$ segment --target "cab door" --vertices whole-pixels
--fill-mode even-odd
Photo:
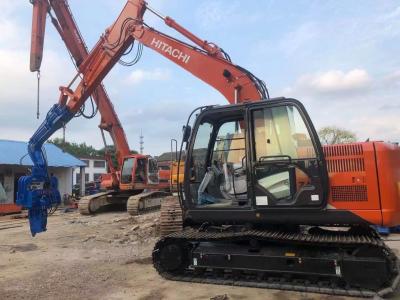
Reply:
[[[148,161],[147,168],[148,180],[148,184],[154,185],[158,185],[159,183],[158,165],[156,160],[153,158],[149,158]]]
[[[127,157],[129,158],[125,158],[124,161],[122,168],[120,179],[121,184],[128,184],[132,185],[133,183],[134,165],[135,167],[136,159],[133,157]]]
[[[279,104],[256,105],[249,110],[249,119],[251,128],[252,168],[253,205],[257,208],[279,208],[283,209],[292,208],[309,208],[320,209],[326,206],[327,176],[325,164],[323,160],[322,149],[314,128],[303,106],[297,101],[286,100]]]

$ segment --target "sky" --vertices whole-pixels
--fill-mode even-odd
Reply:
[[[295,1],[263,0],[249,0],[244,2],[239,0],[148,0],[150,6],[171,17],[198,36],[223,48],[231,57],[233,62],[246,68],[265,81],[272,97],[292,97],[301,101],[305,106],[316,128],[333,125],[354,131],[360,141],[367,139],[400,142],[400,1],[351,0],[299,0]],[[170,138],[181,139],[182,129],[190,112],[198,106],[209,104],[227,104],[226,99],[212,88],[150,49],[145,48],[141,60],[133,67],[115,66],[105,79],[104,83],[125,130],[131,149],[138,149],[140,132],[144,135],[144,153],[158,155],[170,149]],[[41,89],[40,119],[36,120],[36,74],[29,72],[30,31],[32,8],[28,1],[0,1],[0,139],[7,139],[27,141],[42,122],[49,108],[59,100],[59,86],[68,84],[75,75],[75,70],[63,43],[48,18],[45,41],[45,49],[41,72]],[[101,35],[118,15],[126,0],[99,0],[93,1],[69,0],[71,9],[89,48],[93,47]],[[99,116],[91,120],[76,117],[67,125],[66,140],[73,142],[84,142],[100,149],[103,144],[98,126]],[[181,38],[160,20],[147,12],[144,18],[149,25],[163,32]],[[62,137],[61,132],[56,132],[52,137]]]

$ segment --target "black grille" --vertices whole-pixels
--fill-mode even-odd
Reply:
[[[332,200],[335,201],[344,201],[348,202],[355,201],[368,201],[367,186],[365,185],[359,185],[355,186],[334,186],[331,188],[332,196]]]

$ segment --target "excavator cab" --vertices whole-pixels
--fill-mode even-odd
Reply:
[[[301,209],[306,210],[321,210],[327,206],[327,172],[320,143],[316,132],[304,107],[299,101],[291,99],[279,99],[245,104],[209,108],[202,111],[196,119],[191,136],[187,145],[188,155],[185,163],[184,202],[191,218],[208,216],[208,221],[227,220],[222,211],[229,211],[232,217],[254,222],[254,211],[263,212]],[[232,210],[236,210],[238,214],[231,214]],[[204,214],[204,210],[209,210],[208,214]]]
[[[124,158],[124,162],[122,167],[120,185],[122,190],[126,190],[140,188],[145,188],[149,185],[157,185],[159,182],[157,161],[153,158],[149,156],[141,155],[132,155]]]

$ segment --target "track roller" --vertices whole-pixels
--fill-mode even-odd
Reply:
[[[107,199],[107,195],[111,193],[109,192],[101,192],[103,193],[98,193],[93,195],[85,196],[80,199],[78,205],[78,207],[80,214],[85,215],[90,215],[96,213],[96,211],[100,209],[99,208],[103,206],[108,205]]]
[[[164,200],[161,205],[160,220],[160,232],[161,236],[164,236],[174,232],[182,230],[182,210],[179,201],[178,197],[172,196],[165,199]]]
[[[129,197],[127,204],[127,211],[130,215],[135,216],[140,214],[146,212],[159,209],[164,198],[172,195],[168,192],[158,191],[153,191],[149,192],[143,193]]]

